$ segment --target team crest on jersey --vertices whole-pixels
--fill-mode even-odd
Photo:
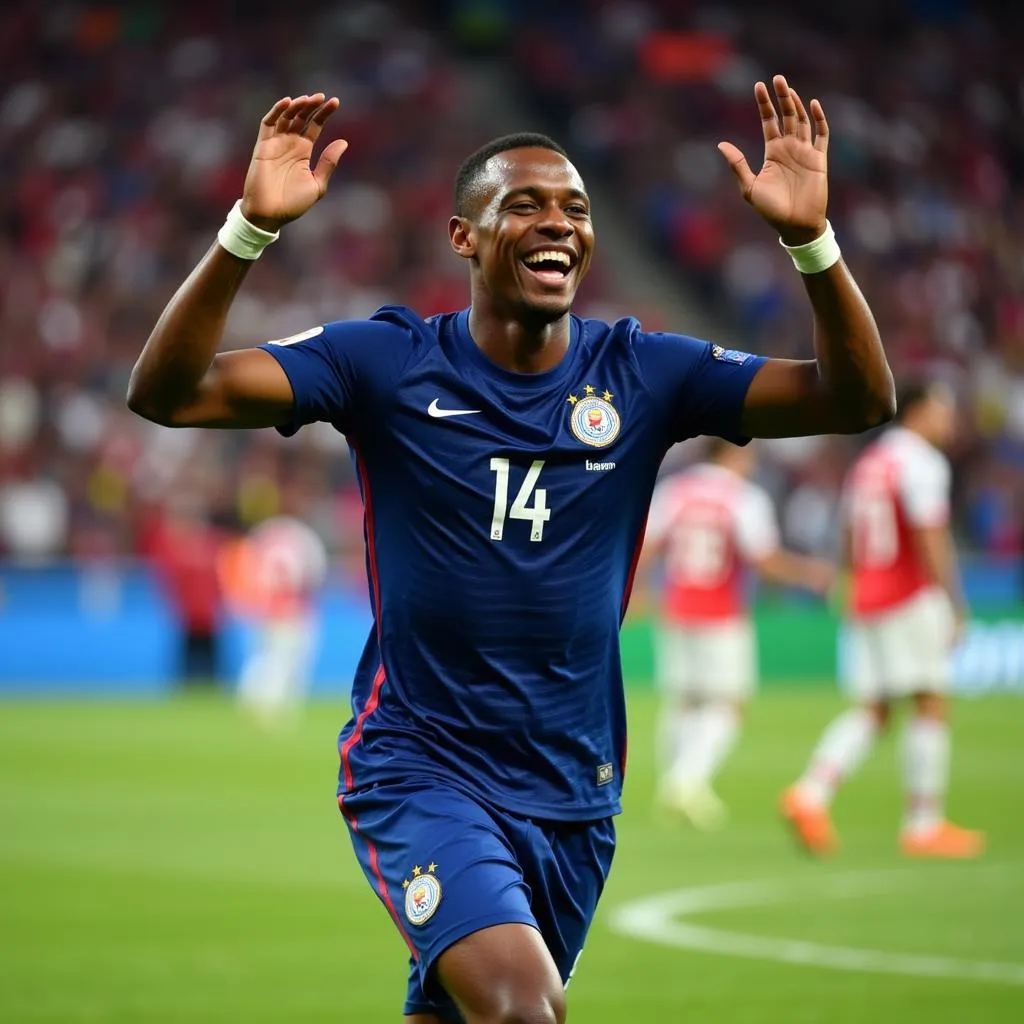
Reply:
[[[729,362],[742,366],[754,358],[752,354],[732,349],[727,349],[715,343],[712,347],[712,357],[720,361]]]
[[[570,394],[567,400],[571,406],[570,417],[570,427],[575,437],[584,444],[595,447],[605,447],[615,440],[621,430],[621,417],[612,404],[614,395],[606,389],[598,395],[596,388],[589,384],[583,387],[583,396]]]
[[[437,864],[430,863],[425,873],[419,865],[414,866],[411,879],[403,879],[403,888],[405,892],[404,905],[405,914],[411,925],[418,926],[422,925],[434,915],[442,899],[442,885],[436,876]]]

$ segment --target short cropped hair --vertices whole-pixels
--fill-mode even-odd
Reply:
[[[944,386],[940,381],[926,377],[911,377],[901,381],[897,388],[897,408],[895,422],[901,422],[915,408],[943,390]]]
[[[562,146],[546,135],[532,132],[522,132],[506,135],[493,139],[468,156],[462,163],[456,174],[454,190],[454,199],[455,211],[458,216],[468,216],[471,197],[488,161],[494,156],[509,151],[522,148],[541,148],[550,150],[568,159],[568,154]]]

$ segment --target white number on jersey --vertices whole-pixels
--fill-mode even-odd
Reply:
[[[510,470],[510,459],[497,457],[490,460],[490,470],[496,474],[494,504],[489,538],[495,541],[502,541],[506,518],[524,520],[532,524],[530,538],[531,542],[542,542],[544,523],[550,519],[552,513],[546,506],[546,489],[536,487],[545,460],[537,460],[532,463],[509,511],[508,506],[508,497]],[[532,506],[528,504],[532,496],[534,502]]]
[[[727,539],[722,524],[715,522],[694,520],[684,521],[677,526],[677,534],[670,551],[670,571],[677,580],[686,584],[704,588],[715,586],[722,582],[727,570]]]
[[[850,510],[850,519],[853,561],[855,565],[871,569],[882,569],[894,564],[898,553],[898,528],[892,497],[884,491],[858,487],[852,494]]]

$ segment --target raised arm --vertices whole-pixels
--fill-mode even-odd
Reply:
[[[815,360],[768,360],[757,373],[747,391],[740,428],[749,437],[776,437],[859,432],[887,421],[896,413],[893,379],[870,308],[837,251],[826,217],[828,125],[820,102],[812,99],[809,116],[800,98],[782,76],[775,76],[773,84],[781,113],[781,122],[766,85],[759,81],[754,88],[765,144],[763,164],[756,176],[739,148],[725,141],[718,146],[737,176],[744,199],[773,227],[798,264],[813,311]]]
[[[279,100],[262,120],[240,203],[216,242],[166,305],[132,371],[127,398],[128,407],[140,416],[168,426],[263,427],[287,423],[294,400],[290,383],[277,361],[265,351],[252,349],[217,354],[231,304],[261,247],[274,238],[281,226],[299,217],[320,199],[347,143],[338,139],[325,148],[314,168],[310,164],[313,147],[327,119],[338,109],[338,100],[321,93]]]

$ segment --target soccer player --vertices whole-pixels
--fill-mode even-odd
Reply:
[[[912,383],[901,390],[897,424],[866,448],[851,470],[845,488],[844,560],[850,566],[852,591],[849,612],[853,692],[857,703],[828,726],[800,780],[783,794],[782,811],[802,845],[815,855],[833,852],[839,844],[828,810],[838,787],[866,758],[898,699],[909,698],[913,708],[903,736],[902,763],[906,801],[900,840],[903,853],[914,857],[971,858],[983,852],[984,836],[946,822],[943,809],[949,774],[950,740],[947,719],[948,653],[961,634],[966,615],[959,585],[955,551],[949,528],[950,465],[939,449],[950,441],[955,427],[955,402],[951,391],[940,383]]]
[[[764,580],[826,594],[836,574],[830,563],[782,549],[773,503],[767,492],[749,479],[756,466],[755,446],[739,447],[721,439],[714,439],[706,460],[659,483],[652,500],[643,559],[663,555],[665,576],[656,641],[656,676],[662,702],[659,724],[659,749],[662,773],[657,798],[666,808],[681,814],[699,829],[712,829],[723,825],[727,811],[710,784],[737,739],[743,708],[754,687],[757,671],[756,641],[748,607],[745,570],[752,570]]]
[[[241,198],[209,251],[168,304],[143,349],[129,384],[128,405],[143,416],[170,426],[276,427],[287,435],[314,421],[328,421],[349,438],[364,502],[367,569],[374,622],[353,685],[353,716],[340,735],[339,803],[360,864],[411,953],[406,1024],[563,1022],[568,983],[611,863],[626,753],[625,712],[618,632],[659,464],[671,444],[702,433],[734,438],[861,431],[892,416],[892,376],[869,308],[844,265],[826,219],[828,127],[820,103],[805,106],[780,75],[773,80],[780,115],[764,82],[754,86],[766,149],[757,175],[734,145],[720,144],[745,197],[789,248],[813,307],[816,360],[767,360],[674,334],[647,333],[630,317],[611,325],[571,315],[572,300],[592,258],[594,231],[585,183],[562,149],[546,136],[524,134],[496,139],[468,157],[457,174],[449,242],[469,270],[470,307],[425,320],[408,308],[387,305],[366,321],[327,323],[279,343],[217,354],[232,301],[259,251],[322,196],[346,143],[331,142],[311,168],[312,146],[339,102],[319,94],[280,99],[264,117]]]
[[[317,627],[314,599],[326,576],[328,564],[327,549],[318,534],[303,521],[291,515],[278,515],[257,524],[247,536],[230,544],[220,558],[225,593],[237,612],[253,625],[253,643],[243,665],[238,686],[238,698],[242,708],[268,727],[284,724],[293,718],[306,692],[315,651]]]

